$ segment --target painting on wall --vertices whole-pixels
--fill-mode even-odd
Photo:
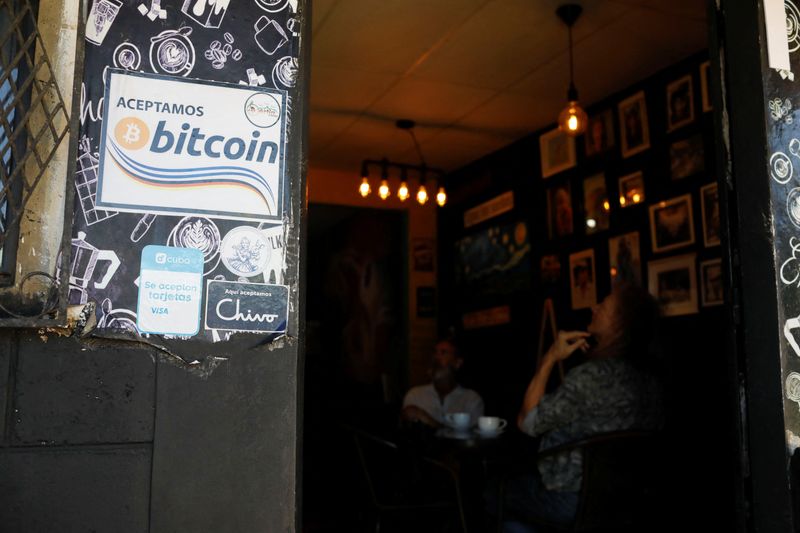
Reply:
[[[660,305],[662,316],[675,316],[698,313],[698,300],[695,270],[695,254],[687,254],[654,261],[648,262],[649,291]]]
[[[701,278],[701,285],[702,305],[705,307],[720,305],[724,304],[724,297],[721,259],[718,258],[713,260],[703,261],[700,266]]]
[[[652,246],[654,253],[666,251],[693,244],[695,241],[691,194],[687,194],[650,206],[650,219]]]
[[[433,239],[423,238],[415,238],[412,242],[413,268],[415,272],[434,272],[435,242]]]
[[[605,152],[613,148],[616,144],[614,130],[613,115],[612,110],[608,109],[590,117],[585,137],[585,148],[587,157],[591,157]]]
[[[618,112],[620,124],[621,136],[621,148],[622,156],[626,158],[641,152],[649,148],[650,144],[649,129],[646,104],[644,91],[640,91],[635,94],[622,101],[618,105]]]
[[[612,286],[622,283],[629,283],[640,286],[642,280],[640,246],[640,241],[639,232],[630,232],[609,239],[609,269]]]
[[[700,188],[701,198],[702,218],[704,242],[705,247],[710,247],[720,245],[720,217],[718,197],[718,188],[717,183],[712,183]]]
[[[572,310],[590,308],[596,304],[597,299],[596,294],[596,279],[594,249],[588,249],[570,255],[569,259],[570,273],[571,298]]]
[[[530,287],[530,254],[531,248],[527,226],[525,222],[520,221],[515,223],[504,225],[496,225],[461,239],[455,244],[455,275],[456,285],[470,289],[474,295],[507,294]]]
[[[673,180],[679,180],[696,174],[703,171],[705,167],[705,156],[702,136],[699,133],[688,138],[673,142],[670,146],[670,164],[671,176]]]
[[[706,61],[700,65],[700,74],[703,112],[710,112],[713,108],[710,98],[709,87],[710,62]]]
[[[555,285],[561,280],[561,264],[559,256],[556,254],[543,255],[540,261],[540,274],[542,283],[548,285]]]
[[[584,196],[585,230],[587,234],[592,234],[609,228],[609,221],[610,205],[607,192],[605,178],[604,174],[601,173],[585,179],[583,184]]]
[[[566,181],[561,184],[550,188],[547,192],[548,218],[548,234],[550,239],[567,236],[573,234],[573,213],[570,181]]]
[[[556,128],[546,133],[542,134],[539,138],[542,177],[546,178],[575,166],[576,162],[575,138],[565,135],[560,129]]]
[[[671,132],[694,121],[694,109],[693,100],[692,79],[691,75],[687,75],[668,84],[667,89],[667,115],[668,131]]]
[[[620,196],[619,201],[621,207],[630,207],[644,202],[645,198],[645,192],[643,174],[639,171],[619,178],[619,192]]]

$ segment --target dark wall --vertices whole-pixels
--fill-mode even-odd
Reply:
[[[713,114],[702,110],[700,66],[708,57],[699,53],[588,108],[589,116],[610,109],[614,118],[615,147],[601,155],[587,156],[584,137],[577,138],[577,166],[544,179],[540,168],[539,136],[554,126],[535,133],[448,176],[449,203],[439,214],[441,328],[454,324],[462,333],[473,385],[485,397],[488,413],[514,418],[534,369],[544,298],[553,298],[559,329],[584,329],[592,316],[589,309],[572,311],[570,295],[569,254],[589,249],[594,250],[598,302],[611,291],[608,238],[634,231],[639,231],[643,284],[647,286],[648,261],[696,252],[696,277],[700,291],[700,262],[721,257],[722,247],[704,247],[700,187],[716,181]],[[662,318],[660,342],[668,400],[667,435],[671,457],[653,460],[670,462],[675,491],[680,491],[680,516],[696,515],[699,522],[714,523],[718,529],[733,504],[731,468],[736,440],[725,411],[731,388],[726,381],[726,355],[722,349],[726,326],[723,306],[705,307],[700,302],[697,314]],[[528,286],[504,293],[485,294],[479,290],[465,290],[452,273],[457,259],[456,242],[496,226],[526,223],[531,245]],[[695,244],[655,254],[651,244],[649,206],[687,193],[692,196]],[[651,148],[626,158],[621,157],[617,103],[641,90],[645,91]],[[610,228],[587,235],[584,219],[583,179],[603,172],[610,203]],[[695,117],[692,122],[667,133],[667,84],[691,74]],[[566,182],[571,185],[574,234],[567,237],[549,237],[547,191]],[[679,180],[671,178],[670,145],[699,134],[704,148],[704,169]],[[472,227],[464,228],[464,211],[509,190],[514,192],[514,210]],[[508,304],[512,322],[498,326],[464,330],[462,323],[464,313]],[[618,178],[640,170],[644,174],[645,203],[621,209],[619,202]],[[540,259],[552,254],[560,258],[560,279],[553,283],[542,281]]]

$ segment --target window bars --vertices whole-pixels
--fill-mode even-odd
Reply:
[[[6,240],[15,230],[26,205],[61,143],[68,136],[70,120],[49,59],[46,53],[36,22],[36,7],[27,0],[0,0],[0,124],[3,128],[0,137],[0,253],[5,246]]]

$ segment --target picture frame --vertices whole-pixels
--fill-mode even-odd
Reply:
[[[721,244],[720,231],[720,217],[718,197],[718,186],[716,182],[701,187],[700,192],[704,246],[709,247],[717,246]]]
[[[666,317],[693,314],[698,313],[698,301],[696,271],[696,254],[692,253],[648,262],[648,290],[658,303],[660,307],[662,315]]]
[[[643,175],[642,171],[638,171],[619,178],[619,201],[620,207],[626,208],[643,203],[645,200],[645,192]]]
[[[670,144],[670,173],[673,181],[689,177],[699,173],[705,170],[705,159],[704,144],[702,135],[698,133],[687,138],[678,140]]]
[[[674,131],[694,121],[694,108],[693,85],[692,75],[688,74],[668,84],[666,92],[667,128],[668,133]]]
[[[699,66],[701,86],[702,106],[703,112],[709,112],[713,110],[713,107],[710,99],[709,86],[710,61],[705,61]]]
[[[616,141],[614,127],[613,113],[611,109],[607,109],[589,117],[587,128],[584,138],[585,142],[585,151],[587,157],[592,157],[611,150],[616,145]]]
[[[700,266],[701,280],[701,301],[703,307],[708,307],[722,305],[724,302],[724,293],[722,271],[721,258],[701,262]]]
[[[630,283],[640,287],[642,283],[642,269],[640,247],[640,235],[638,231],[635,231],[609,238],[609,270],[612,287],[620,283]]]
[[[559,256],[556,254],[546,254],[541,257],[540,262],[540,277],[543,285],[557,285],[561,279],[561,264]]]
[[[568,136],[559,129],[557,128],[543,134],[539,138],[542,178],[546,178],[571,168],[575,167],[577,162],[576,157],[575,138]]]
[[[585,230],[587,235],[608,229],[609,225],[610,203],[608,199],[605,177],[604,173],[599,173],[584,180],[583,184],[584,202],[584,212]]]
[[[618,113],[620,125],[621,151],[623,158],[627,158],[643,151],[650,147],[650,141],[646,102],[644,91],[640,91],[618,103]]]
[[[573,310],[585,309],[593,307],[597,303],[595,262],[594,249],[589,249],[574,253],[569,255],[569,267],[571,298],[571,305]]]
[[[414,272],[434,272],[435,268],[435,240],[427,238],[414,238],[412,241],[412,246],[413,268]]]
[[[654,253],[663,252],[694,244],[695,240],[691,194],[686,194],[649,206],[652,249]]]
[[[574,221],[570,180],[565,181],[547,190],[548,233],[550,239],[558,238],[572,235],[574,230],[573,221]]]

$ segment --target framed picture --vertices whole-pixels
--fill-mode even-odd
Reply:
[[[700,65],[700,78],[701,84],[702,106],[703,112],[708,112],[713,110],[710,98],[709,89],[709,82],[710,62],[706,61]]]
[[[417,272],[434,272],[434,267],[435,245],[433,239],[421,238],[415,238],[412,242],[413,263],[414,271]]]
[[[573,212],[570,182],[566,181],[560,185],[554,186],[547,191],[548,209],[548,224],[549,238],[564,237],[573,233]]]
[[[670,146],[670,164],[671,176],[673,180],[679,180],[693,175],[703,171],[705,167],[705,157],[704,153],[703,140],[701,134],[697,134],[685,139],[673,142]]]
[[[690,74],[668,84],[667,89],[667,117],[668,131],[670,132],[690,123],[694,120],[693,94],[692,85],[692,76]]]
[[[705,247],[710,247],[720,245],[720,218],[718,198],[718,188],[717,183],[712,183],[701,187],[700,191],[704,242]]]
[[[615,139],[613,119],[613,114],[611,110],[607,109],[589,118],[588,125],[585,136],[586,150],[587,158],[607,151],[615,146]]]
[[[555,285],[561,280],[561,263],[558,255],[554,254],[541,256],[540,268],[541,278],[543,284]]]
[[[436,289],[433,287],[417,287],[416,310],[417,318],[432,318],[436,316]]]
[[[696,254],[688,254],[648,262],[649,291],[660,305],[663,316],[674,316],[698,313],[698,302],[695,267],[696,259]]]
[[[701,299],[703,307],[722,305],[724,302],[723,281],[722,277],[721,258],[701,262],[700,266],[701,278]]]
[[[619,192],[620,196],[619,201],[621,207],[630,207],[644,202],[645,198],[645,192],[642,172],[639,171],[619,178]]]
[[[576,161],[575,138],[566,135],[557,128],[539,136],[539,140],[540,148],[542,177],[546,178],[575,166]]]
[[[585,225],[586,233],[592,234],[598,231],[609,229],[609,220],[610,204],[608,198],[606,187],[605,177],[602,173],[585,179],[583,184],[584,200]]]
[[[644,91],[640,91],[619,103],[618,107],[621,135],[621,148],[622,156],[626,158],[638,153],[649,148],[650,146],[649,130],[645,97]]]
[[[692,210],[691,194],[687,194],[650,206],[650,218],[652,245],[654,253],[662,252],[693,244],[695,240]]]
[[[639,232],[632,232],[621,235],[609,239],[609,259],[610,273],[612,286],[623,282],[641,286],[642,276],[641,267],[640,244]]]
[[[594,252],[593,248],[569,255],[571,297],[572,309],[575,310],[593,307],[596,303],[596,284]]]

